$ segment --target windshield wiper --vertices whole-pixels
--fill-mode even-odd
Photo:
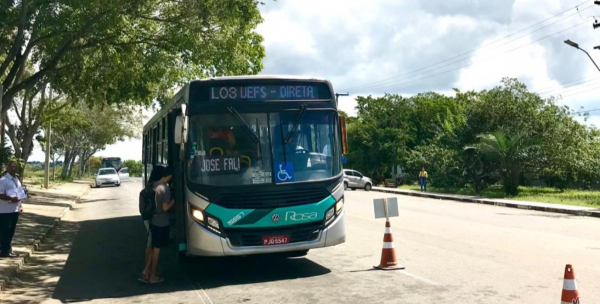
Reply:
[[[295,133],[296,132],[300,122],[303,117],[305,113],[307,108],[306,105],[302,105],[300,111],[300,112],[296,118],[293,128],[290,130],[287,136],[284,141],[284,145],[289,143],[290,142],[292,137]]]
[[[233,107],[227,107],[228,111],[245,127],[243,128],[245,132],[255,144],[256,144],[260,143],[260,139],[252,129],[240,115]]]
[[[283,131],[284,133],[283,125],[283,121],[280,117],[280,125],[279,123],[280,129],[281,138],[282,142],[283,152],[284,163],[287,164],[286,146],[285,137],[284,139]]]

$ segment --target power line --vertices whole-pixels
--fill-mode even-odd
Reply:
[[[376,89],[384,89],[392,87],[398,87],[405,84],[433,77],[438,76],[452,72],[473,65],[473,64],[482,62],[497,58],[497,56],[493,56],[495,57],[491,57],[477,61],[472,62],[458,67],[435,74],[427,76],[405,81],[402,82],[382,85],[380,85],[369,88],[369,90]],[[564,32],[586,23],[587,21],[582,22],[562,30],[546,36],[521,46],[514,48],[503,53],[506,54],[522,48],[553,36]],[[364,92],[360,90],[356,90],[355,93]],[[411,76],[407,79],[412,78]]]
[[[577,5],[548,18],[534,24],[530,26],[496,40],[488,44],[475,48],[471,50],[449,58],[428,66],[399,75],[389,78],[358,86],[352,87],[348,89],[344,89],[343,91],[362,89],[373,86],[380,83],[387,82],[391,80],[433,67],[446,62],[450,61],[454,59],[474,52],[481,49],[486,48],[492,45],[505,39],[525,31],[536,26],[561,15],[572,10],[573,8],[577,8],[581,5],[587,2],[587,0]],[[518,38],[509,41],[502,44],[496,47],[499,47],[511,42],[519,39],[530,34],[538,31],[549,26],[573,16],[574,15],[579,13],[579,9],[577,12],[559,20],[545,26]],[[584,8],[583,10],[586,10],[594,6],[591,5]],[[473,57],[471,56],[460,61]]]
[[[540,95],[553,95],[548,93],[552,92],[559,91],[563,92],[571,90],[577,88],[588,87],[586,86],[597,84],[597,82],[600,78],[594,78],[596,79],[592,79],[573,84],[571,85],[558,87],[554,89],[539,93],[537,94]],[[589,84],[587,84],[582,86],[580,85],[587,83]]]
[[[541,95],[547,92],[552,91],[554,91],[551,89],[558,88],[563,88],[566,86],[564,85],[570,84],[576,82],[585,80],[584,82],[600,79],[600,77],[596,78],[589,79],[585,77],[583,77],[578,79],[577,79],[564,83],[561,84],[548,86],[537,90],[539,95]]]
[[[583,110],[571,113],[572,114],[577,114],[589,112],[600,111],[600,108],[596,109],[586,110]]]
[[[569,94],[563,96],[562,94],[557,94],[560,95],[564,100],[564,98],[569,97],[575,96],[583,93],[600,89],[600,86],[595,86],[597,87],[592,87],[592,88],[580,91],[577,91],[573,93]]]

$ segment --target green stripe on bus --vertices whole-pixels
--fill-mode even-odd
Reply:
[[[273,209],[228,209],[211,203],[206,209],[205,212],[220,219],[225,228],[250,228],[271,227],[286,226],[316,221],[324,219],[324,215],[327,210],[335,204],[335,200],[331,195],[321,201],[313,204],[284,207]],[[245,220],[246,216],[250,219]]]

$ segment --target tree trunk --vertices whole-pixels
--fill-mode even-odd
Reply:
[[[68,173],[68,177],[70,178],[72,177],[73,169],[75,165],[75,163],[77,159],[77,154],[74,153],[70,163]]]
[[[79,167],[78,178],[81,179],[83,175],[86,165],[87,160],[86,159],[86,155],[85,151],[83,151],[80,153],[79,160]]]
[[[63,165],[61,173],[61,179],[66,180],[69,169],[69,165],[71,162],[72,155],[72,151],[70,149],[66,149],[65,154],[63,161]]]
[[[56,158],[54,158],[53,161],[52,176],[52,180],[55,181],[56,169],[55,171],[56,167]]]
[[[504,192],[509,196],[514,196],[518,195],[519,177],[519,172],[509,172],[502,178],[504,179],[503,184]]]

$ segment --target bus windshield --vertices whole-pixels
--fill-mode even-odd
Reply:
[[[301,116],[299,110],[271,113],[243,113],[237,115],[198,115],[190,117],[188,159],[188,175],[191,182],[208,185],[223,186],[298,182],[325,179],[338,174],[341,169],[339,162],[339,149],[336,145],[336,115],[334,111],[304,111]],[[296,126],[295,132],[291,131]]]
[[[298,110],[270,114],[274,168],[273,175],[275,183],[311,181],[324,179],[332,177],[339,173],[340,169],[339,162],[341,158],[339,149],[336,144],[336,116],[334,111],[306,111]]]
[[[107,158],[103,158],[101,164],[101,168],[113,168],[117,171],[121,170],[122,164],[121,158],[117,157],[105,157]]]
[[[267,114],[245,114],[233,113],[229,115],[198,115],[190,117],[189,128],[189,141],[190,145],[188,163],[188,173],[191,181],[202,184],[213,185],[236,185],[269,183],[271,179],[271,155],[269,146]]]

